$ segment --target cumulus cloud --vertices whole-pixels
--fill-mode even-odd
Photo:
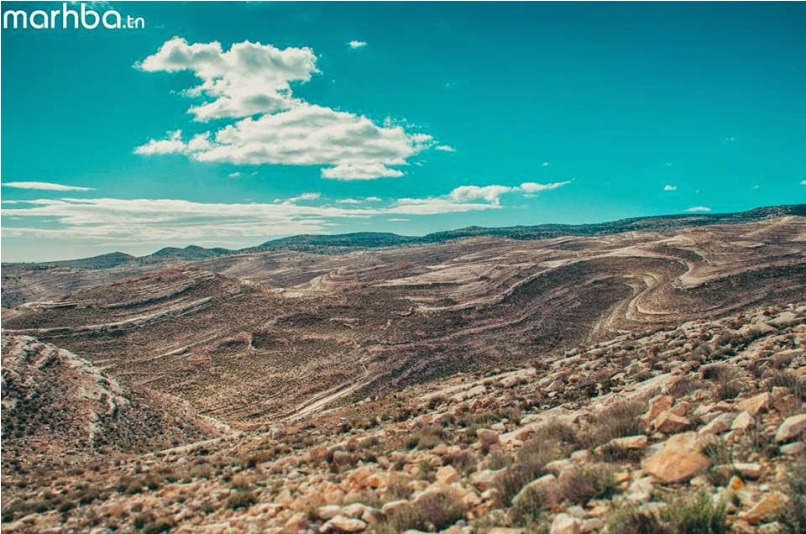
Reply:
[[[668,192],[676,191],[679,188],[675,185],[670,184],[666,184],[663,189],[663,191]]]
[[[712,211],[710,207],[704,206],[695,206],[689,208],[684,211],[689,212],[708,212]]]
[[[356,49],[361,48],[367,46],[367,43],[363,41],[356,40],[352,40],[347,43],[347,45],[352,49]]]
[[[504,194],[517,189],[512,187],[500,185],[479,186],[471,185],[466,185],[455,188],[449,195],[451,199],[459,201],[469,201],[482,199],[496,205],[500,203],[500,197]]]
[[[188,90],[188,96],[203,96],[209,98],[208,102],[188,109],[199,120],[206,120],[229,117],[244,117],[264,112],[272,112],[291,107],[294,101],[291,95],[290,83],[308,81],[316,71],[316,57],[311,49],[291,47],[281,50],[273,46],[246,41],[234,44],[225,52],[219,42],[189,44],[185,39],[175,37],[164,43],[156,53],[146,58],[136,66],[147,72],[167,72],[190,71],[201,80],[201,84]]]
[[[203,83],[186,91],[186,95],[206,99],[204,103],[190,107],[189,111],[198,120],[229,119],[230,124],[186,138],[180,130],[170,132],[163,139],[151,139],[134,150],[141,155],[181,154],[198,161],[240,164],[269,164],[321,166],[321,176],[328,179],[357,180],[398,177],[404,174],[398,167],[407,165],[410,157],[435,145],[433,137],[423,133],[412,133],[389,121],[379,125],[367,117],[306,102],[293,96],[291,83],[308,81],[317,71],[315,54],[308,48],[288,48],[281,50],[273,46],[249,42],[235,43],[226,51],[219,42],[190,44],[183,39],[173,38],[162,45],[160,49],[137,65],[141,70],[173,72],[187,70],[196,75]]]
[[[435,149],[439,151],[449,152],[453,153],[457,151],[456,150],[453,146],[449,145],[442,144],[436,146]]]
[[[88,187],[72,186],[48,182],[30,181],[19,181],[15,182],[7,182],[2,184],[3,187],[7,187],[19,189],[40,190],[65,192],[72,191],[83,192],[95,190],[94,188]]]

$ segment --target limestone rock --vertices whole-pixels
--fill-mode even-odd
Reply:
[[[436,477],[436,483],[446,485],[457,481],[460,479],[460,475],[454,467],[450,466],[443,466],[437,470]]]
[[[565,513],[561,513],[556,515],[551,525],[550,532],[552,534],[581,534],[581,523],[577,518]]]
[[[648,439],[646,435],[638,435],[634,436],[630,436],[619,438],[613,438],[607,445],[623,449],[636,450],[644,449],[648,444]]]
[[[717,435],[726,432],[730,429],[735,417],[732,413],[724,413],[719,415],[706,425],[698,430],[698,433],[703,434],[710,434]]]
[[[360,532],[366,529],[367,526],[365,522],[359,519],[348,518],[344,516],[338,515],[327,522],[320,528],[319,533],[325,533],[334,531],[337,532]]]
[[[783,494],[773,492],[766,495],[748,511],[739,514],[739,518],[752,523],[757,523],[774,518],[777,513],[786,505],[787,499]]]
[[[671,408],[674,402],[674,397],[667,395],[660,395],[650,399],[648,412],[643,416],[648,425],[649,424],[654,421],[659,414]]]
[[[498,471],[494,471],[485,469],[474,473],[471,476],[471,483],[480,491],[484,491],[494,486]]]
[[[684,481],[694,476],[707,469],[710,465],[708,458],[702,454],[698,452],[683,450],[675,448],[665,448],[664,450],[644,460],[643,465],[644,470],[665,483],[674,483]]]
[[[737,403],[737,408],[747,412],[754,416],[758,415],[760,413],[769,409],[771,401],[769,392],[765,392]]]
[[[491,447],[499,442],[499,434],[491,429],[481,429],[477,431],[477,435],[482,446],[483,447]]]
[[[732,430],[744,431],[752,428],[754,424],[754,420],[748,411],[743,411],[737,415],[732,424],[731,427]]]
[[[800,414],[789,417],[781,424],[776,433],[775,438],[775,442],[785,442],[793,439],[806,429],[806,413],[804,414]]]
[[[666,411],[659,414],[655,421],[655,427],[657,431],[667,434],[672,434],[680,432],[689,427],[691,423],[688,418],[675,414],[670,411]]]

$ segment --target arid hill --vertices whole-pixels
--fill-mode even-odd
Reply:
[[[99,285],[97,268],[92,286],[45,302],[29,302],[7,314],[3,327],[9,332],[33,336],[82,355],[125,383],[147,387],[189,401],[203,413],[234,425],[250,425],[298,415],[340,399],[345,401],[457,373],[520,364],[539,355],[550,357],[577,345],[611,338],[621,333],[671,326],[696,318],[724,316],[754,306],[803,300],[806,292],[804,260],[805,218],[790,216],[749,223],[688,228],[676,233],[626,232],[612,235],[525,241],[485,237],[470,238],[438,244],[355,252],[342,255],[319,255],[290,252],[258,252],[163,266],[120,279],[116,270],[110,283]]]
[[[267,247],[250,251],[168,250],[158,262],[115,257],[108,265],[11,265],[3,270],[3,531],[88,530],[97,526],[150,531],[311,532],[406,531],[492,532],[494,528],[580,532],[609,531],[611,521],[647,522],[647,532],[686,532],[683,519],[668,515],[679,504],[755,533],[761,524],[797,525],[797,487],[786,485],[802,448],[806,369],[803,353],[806,289],[806,219],[789,209],[696,224],[674,218],[638,223],[605,234],[601,228],[543,239],[478,235],[388,247],[363,246],[347,252],[331,247],[317,253]],[[696,500],[698,487],[732,505],[721,511]],[[686,463],[691,460],[686,476],[669,474],[664,467]],[[773,494],[770,511],[750,513]],[[612,517],[626,503],[636,516]],[[715,435],[719,442],[700,441],[702,434]]]

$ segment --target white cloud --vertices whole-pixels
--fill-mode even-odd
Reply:
[[[663,191],[668,192],[676,191],[679,188],[675,185],[670,184],[666,184],[663,189]]]
[[[290,82],[307,82],[316,71],[316,57],[311,49],[291,47],[281,50],[273,46],[246,41],[234,44],[225,52],[219,42],[189,44],[186,40],[175,37],[163,44],[156,53],[144,59],[137,67],[148,72],[162,71],[167,72],[189,71],[202,80],[201,84],[188,90],[188,96],[204,96],[211,100],[188,110],[199,120],[245,117],[259,113],[273,112],[291,107],[294,103],[291,93]]]
[[[543,167],[547,167],[549,166],[549,162],[545,161],[542,164]]]
[[[294,197],[285,200],[284,202],[293,204],[299,201],[310,201],[319,199],[321,197],[321,193],[315,192],[307,192]]]
[[[449,195],[451,199],[458,201],[470,201],[482,199],[496,205],[500,203],[500,198],[503,194],[514,191],[516,188],[500,185],[478,186],[470,185],[456,187]]]
[[[323,178],[346,180],[368,180],[380,178],[399,177],[403,176],[403,172],[396,169],[389,168],[380,163],[347,163],[336,165],[335,167],[324,169],[320,172]]]
[[[389,222],[407,222],[410,220],[406,218],[391,218],[386,220]]]
[[[555,182],[544,184],[532,182],[525,182],[520,185],[519,189],[525,193],[530,194],[535,194],[544,191],[557,189],[571,183],[571,181],[565,181],[561,182]]]
[[[92,191],[95,189],[90,187],[70,186],[56,183],[32,181],[24,181],[20,182],[7,182],[2,184],[3,187],[7,187],[21,189],[37,190],[56,191],[64,192],[69,191]]]
[[[367,46],[367,43],[363,41],[356,40],[352,40],[347,43],[347,45],[352,49],[356,49],[361,48]]]
[[[435,149],[439,151],[449,152],[453,153],[457,151],[456,150],[455,148],[449,145],[442,144],[436,146]]]
[[[7,237],[35,237],[45,239],[82,239],[97,244],[100,240],[140,246],[144,243],[182,243],[205,242],[229,243],[247,238],[256,240],[273,236],[317,232],[330,232],[345,220],[368,219],[375,217],[423,216],[441,214],[485,211],[502,209],[501,196],[508,193],[531,194],[526,191],[555,189],[568,182],[551,184],[522,184],[518,186],[491,185],[483,186],[468,185],[457,187],[445,195],[419,198],[404,198],[385,201],[378,197],[367,197],[363,199],[345,199],[323,202],[320,192],[309,192],[270,203],[207,203],[170,199],[126,199],[106,198],[84,199],[72,198],[27,200],[2,209],[2,217],[17,221],[30,221],[31,227],[3,225],[3,235]],[[56,227],[41,228],[42,221],[56,222]]]
[[[704,206],[695,206],[689,208],[683,211],[690,212],[708,212],[712,211],[710,207]]]
[[[241,172],[237,171],[236,171],[226,175],[230,178],[236,179],[241,177],[243,176]]]
[[[802,180],[801,179],[800,185],[805,186],[806,186],[806,179]]]
[[[404,127],[390,120],[378,125],[367,117],[306,102],[292,96],[291,83],[308,81],[316,72],[316,57],[309,48],[288,48],[281,50],[270,45],[249,42],[235,43],[226,52],[218,42],[190,44],[183,39],[175,38],[164,43],[158,52],[142,61],[138,66],[141,70],[174,72],[188,69],[203,81],[186,92],[188,96],[205,98],[206,102],[188,109],[199,120],[230,119],[235,121],[218,129],[198,134],[185,141],[180,130],[169,132],[167,138],[150,140],[134,150],[140,155],[181,154],[198,161],[240,164],[322,165],[321,176],[329,179],[360,180],[403,176],[403,171],[395,167],[406,166],[410,157],[435,145],[434,139],[428,134],[407,132]]]

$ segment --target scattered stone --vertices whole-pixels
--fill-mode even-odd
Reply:
[[[675,414],[670,411],[665,411],[658,415],[658,416],[655,420],[655,428],[656,430],[665,434],[674,434],[682,431],[689,427],[691,423],[688,418]]]
[[[479,439],[481,445],[488,448],[494,445],[499,443],[499,433],[490,429],[477,429],[477,435]]]
[[[450,466],[445,466],[438,469],[435,476],[437,484],[447,485],[457,481],[461,478],[459,474],[454,467]]]
[[[336,505],[325,505],[327,506],[320,507],[317,512],[318,517],[323,520],[328,520],[333,518],[340,514],[342,510],[340,506]]]
[[[650,399],[648,412],[643,416],[647,424],[651,424],[659,414],[671,408],[674,402],[674,397],[667,395],[661,395]]]
[[[484,491],[494,486],[496,477],[499,472],[485,469],[474,473],[471,476],[471,483],[480,491]]]
[[[320,533],[325,533],[334,531],[337,532],[345,532],[349,533],[354,532],[360,532],[366,529],[367,526],[365,522],[359,519],[354,519],[339,515],[331,519],[323,525],[319,530]]]
[[[776,433],[775,438],[775,442],[784,442],[789,441],[801,434],[806,428],[806,413],[789,417],[781,424]]]
[[[738,409],[749,413],[754,416],[758,415],[760,413],[769,409],[770,405],[770,393],[765,392],[742,401],[737,404]]]
[[[644,449],[648,444],[648,437],[645,435],[639,435],[635,436],[631,436],[613,439],[606,445],[623,449],[636,450]]]
[[[643,465],[644,470],[665,483],[675,483],[687,480],[708,468],[710,465],[708,458],[701,453],[673,448],[665,448],[664,450],[644,460]]]
[[[698,430],[698,433],[702,435],[707,434],[717,435],[726,432],[730,429],[735,417],[734,414],[728,413],[724,413],[719,415],[706,425]]]
[[[777,492],[773,492],[766,495],[756,504],[749,510],[739,514],[739,518],[751,523],[757,523],[774,518],[776,514],[782,510],[786,504],[787,500],[785,496]]]
[[[755,423],[754,419],[750,413],[746,411],[741,411],[735,418],[731,426],[731,429],[737,431],[745,431],[753,427]]]
[[[651,477],[644,477],[636,480],[631,483],[626,493],[626,498],[630,501],[636,503],[648,502],[651,498],[651,495],[654,488]]]
[[[551,525],[550,530],[550,534],[581,534],[581,523],[577,518],[565,513],[561,513],[556,515]]]
[[[803,453],[806,449],[806,445],[802,442],[788,443],[790,444],[781,445],[779,449],[782,455],[789,456],[798,456]]]

